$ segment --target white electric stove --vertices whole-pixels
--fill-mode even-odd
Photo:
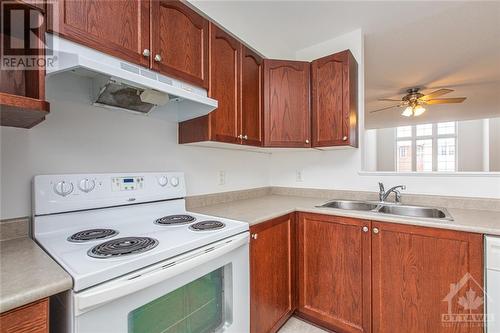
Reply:
[[[52,175],[35,176],[33,186],[34,200],[33,237],[74,279],[73,289],[53,301],[54,311],[60,311],[61,317],[53,326],[64,332],[200,332],[205,332],[208,326],[213,332],[249,332],[248,223],[187,212],[184,199],[186,191],[183,173],[155,173]]]

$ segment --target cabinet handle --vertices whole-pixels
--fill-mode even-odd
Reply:
[[[309,144],[310,141],[307,139],[305,141],[306,144]]]
[[[154,59],[156,62],[160,62],[162,59],[161,55],[160,54],[156,54]]]
[[[238,139],[242,139],[243,138],[242,134],[241,134],[237,136]]]
[[[142,54],[143,54],[144,57],[149,57],[150,55],[151,54],[149,49],[144,49]]]
[[[374,229],[373,227],[373,232],[374,234],[378,234],[379,233],[379,229],[375,227]]]
[[[343,139],[343,141],[347,141],[348,137],[346,136],[344,136]]]
[[[252,234],[251,237],[252,239],[257,240],[258,238],[258,234],[256,233],[254,234]]]
[[[362,229],[362,231],[366,233],[367,232],[369,231],[369,228],[366,226],[365,225]]]
[[[249,139],[248,138],[248,135],[244,135],[243,138],[245,140]]]

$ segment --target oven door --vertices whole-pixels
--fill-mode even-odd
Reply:
[[[246,232],[157,264],[142,270],[72,295],[73,321],[71,325],[73,332],[80,333],[116,332],[123,333],[201,333],[212,332],[245,333],[249,331],[249,255],[248,244],[249,234]]]

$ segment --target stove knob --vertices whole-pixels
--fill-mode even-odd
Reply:
[[[74,188],[73,183],[64,181],[59,181],[54,187],[54,192],[59,195],[64,197],[72,193]]]
[[[79,189],[84,192],[87,193],[92,191],[95,187],[95,181],[91,179],[89,179],[85,178],[87,179],[82,179],[79,184]]]
[[[170,182],[173,187],[177,187],[179,185],[179,181],[178,177],[172,177],[170,180]]]
[[[167,185],[168,184],[168,180],[167,176],[162,176],[158,178],[158,184],[163,187]]]

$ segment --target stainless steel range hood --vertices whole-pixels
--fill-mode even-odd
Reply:
[[[46,56],[55,59],[52,66],[46,68],[47,80],[57,79],[59,73],[70,72],[92,78],[92,88],[90,92],[90,101],[97,106],[123,110],[176,122],[184,121],[205,115],[217,108],[217,101],[208,97],[206,90],[160,74],[143,67],[121,60],[117,58],[72,42],[51,34],[46,34],[47,45],[53,54]]]

